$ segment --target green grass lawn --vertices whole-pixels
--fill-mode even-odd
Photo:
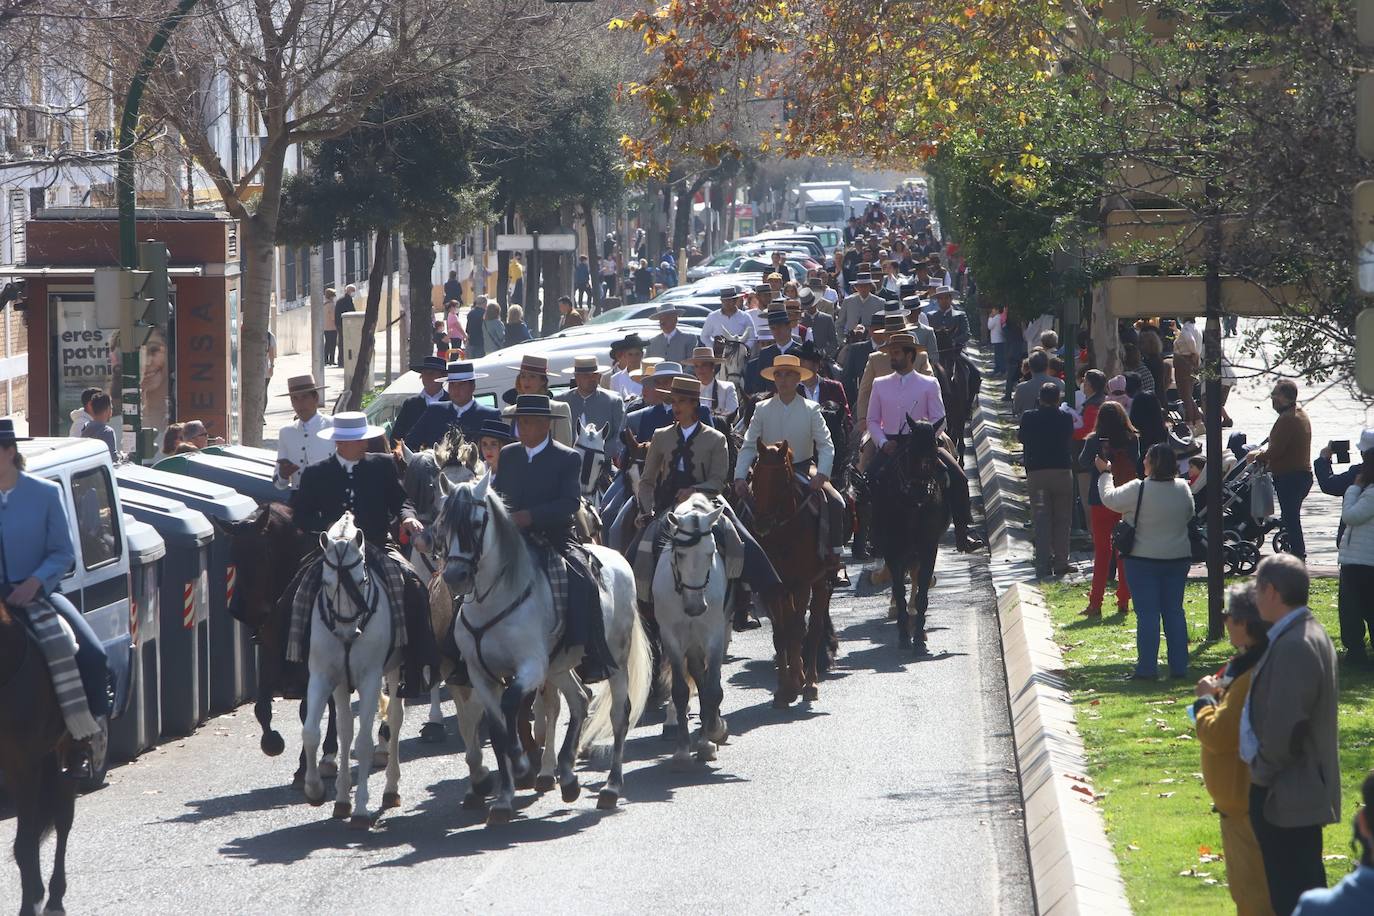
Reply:
[[[1069,672],[1078,722],[1090,762],[1090,774],[1127,887],[1129,901],[1137,914],[1222,913],[1232,909],[1225,882],[1218,822],[1201,779],[1199,749],[1187,714],[1197,678],[1217,670],[1232,653],[1228,643],[1206,641],[1206,583],[1192,582],[1185,597],[1192,662],[1189,679],[1151,683],[1122,681],[1135,661],[1135,621],[1133,615],[1086,620],[1076,615],[1086,606],[1086,584],[1047,584],[1045,591]],[[1371,745],[1374,741],[1374,672],[1340,670],[1341,758],[1343,793],[1342,823],[1329,826],[1325,833],[1328,880],[1334,884],[1351,868],[1350,823],[1358,804],[1360,782],[1374,763]],[[1335,579],[1316,582],[1311,606],[1334,640],[1337,631]],[[1161,643],[1160,671],[1166,670]]]

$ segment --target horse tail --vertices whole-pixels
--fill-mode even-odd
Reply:
[[[628,729],[633,729],[639,721],[647,705],[654,672],[649,641],[639,614],[635,611],[631,616],[631,628],[627,658],[623,661],[628,681],[629,718]],[[613,736],[612,717],[612,694],[607,683],[602,683],[595,692],[579,745],[579,752],[585,751],[597,742]]]

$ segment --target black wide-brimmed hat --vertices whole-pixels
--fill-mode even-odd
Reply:
[[[410,364],[409,369],[416,372],[432,372],[443,374],[447,373],[447,364],[443,358],[435,355],[430,355]]]
[[[517,417],[542,417],[552,419],[554,415],[552,411],[549,397],[545,395],[534,394],[518,395],[513,416]]]
[[[13,419],[6,417],[0,419],[0,445],[12,445],[20,441],[30,441],[31,437],[16,435]]]
[[[499,420],[488,419],[483,421],[477,432],[477,440],[485,437],[494,438],[507,443],[515,441],[516,437],[511,427],[506,423]]]

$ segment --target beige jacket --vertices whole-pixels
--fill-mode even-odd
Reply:
[[[697,428],[687,446],[690,462],[689,471],[696,482],[694,489],[707,494],[718,495],[724,490],[729,470],[727,444],[724,435],[717,430],[699,422]],[[675,423],[655,431],[651,438],[642,476],[636,491],[642,513],[653,514],[656,489],[670,472],[672,455],[678,446],[679,426]]]

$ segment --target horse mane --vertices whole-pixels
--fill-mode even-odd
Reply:
[[[359,530],[356,525],[353,515],[350,511],[345,511],[342,515],[326,533],[330,541],[346,539],[350,540],[357,535]]]
[[[523,537],[511,517],[510,512],[503,497],[488,486],[486,497],[495,548],[502,557],[509,557],[504,578],[512,578],[516,582],[526,581],[533,573],[533,566]],[[471,495],[471,484],[467,484],[468,488]]]

